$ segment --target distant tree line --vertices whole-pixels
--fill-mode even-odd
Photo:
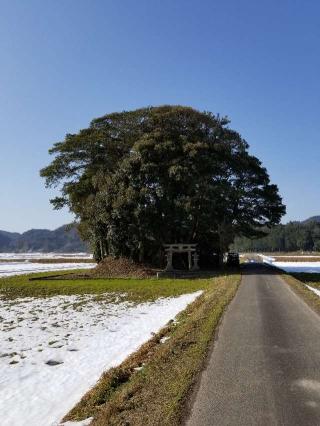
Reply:
[[[320,223],[316,221],[305,222],[290,222],[284,225],[278,225],[269,230],[266,229],[267,234],[264,238],[252,239],[244,237],[237,237],[234,242],[232,249],[237,251],[246,252],[278,252],[313,251],[320,251]]]

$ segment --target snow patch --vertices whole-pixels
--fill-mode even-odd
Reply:
[[[293,272],[316,273],[320,273],[320,262],[273,262],[272,265],[283,270],[287,272]]]
[[[61,423],[57,426],[89,426],[93,419],[93,417],[91,417],[81,421],[69,421],[62,423]]]
[[[0,299],[0,426],[58,425],[63,417],[98,380],[103,372],[119,364],[163,327],[190,303],[194,301],[203,291],[199,291],[191,294],[187,294],[174,298],[161,298],[155,301],[136,305],[129,301],[115,303],[116,294],[99,295],[99,300],[93,295],[56,296],[47,298],[23,298],[15,300]]]
[[[41,272],[60,271],[66,270],[83,269],[90,269],[95,267],[97,265],[94,263],[29,263],[27,261],[23,262],[0,262],[0,277],[6,277],[25,274]]]
[[[14,259],[18,260],[33,259],[53,259],[57,258],[74,259],[91,259],[93,258],[92,254],[80,252],[76,253],[64,253],[50,252],[46,253],[40,252],[29,252],[25,253],[0,253],[0,260]]]
[[[313,292],[318,296],[320,297],[320,290],[319,290],[308,285],[306,285],[307,288]]]
[[[271,265],[285,271],[286,272],[293,272],[316,273],[320,273],[320,262],[304,262],[306,261],[298,262],[282,262],[274,261],[276,260],[272,257],[259,254],[259,255],[262,259],[264,263]]]
[[[262,260],[264,263],[273,264],[271,263],[275,261],[275,257],[274,259],[273,257],[260,254],[257,255],[262,259]]]

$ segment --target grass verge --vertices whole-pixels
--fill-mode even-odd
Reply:
[[[211,340],[224,310],[235,294],[240,281],[240,276],[237,272],[229,275],[218,276],[209,280],[174,280],[171,285],[183,288],[187,287],[189,292],[201,288],[205,291],[197,300],[178,316],[177,321],[171,323],[122,363],[119,367],[111,369],[104,374],[95,387],[90,390],[63,420],[82,420],[89,417],[94,417],[92,425],[129,425],[142,426],[151,425],[172,426],[181,424],[182,418],[187,397],[197,374],[201,369]],[[163,289],[168,286],[170,280],[157,280],[158,285],[150,280],[139,280],[138,286],[144,286],[143,281],[147,281],[145,286],[158,286]]]
[[[305,283],[306,284],[315,288],[320,288],[320,274],[316,274],[300,273],[290,275],[283,273],[281,276],[298,296],[299,296],[316,312],[320,315],[320,297],[316,295],[316,294],[306,287]]]

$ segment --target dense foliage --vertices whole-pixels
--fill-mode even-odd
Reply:
[[[234,247],[235,250],[245,252],[249,251],[254,252],[285,252],[308,251],[320,251],[320,223],[314,220],[315,221],[308,221],[304,223],[300,222],[290,222],[285,225],[279,225],[268,231],[268,235],[262,238],[256,239],[250,239],[242,237],[235,238]]]
[[[49,166],[41,170],[41,176],[45,178],[47,187],[60,185],[61,196],[51,200],[56,209],[66,205],[78,218],[82,235],[90,241],[98,259],[107,255],[126,256],[135,260],[160,264],[162,260],[162,243],[194,242],[199,244],[202,261],[209,259],[212,252],[224,252],[236,235],[262,235],[260,230],[278,223],[285,211],[276,186],[271,184],[267,172],[258,159],[248,153],[248,145],[239,134],[228,127],[228,120],[206,112],[202,113],[191,108],[178,106],[146,107],[130,112],[115,113],[93,120],[89,128],[82,130],[77,134],[67,134],[64,141],[56,143],[49,153],[56,156]]]

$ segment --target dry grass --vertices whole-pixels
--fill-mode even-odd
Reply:
[[[289,257],[275,256],[271,256],[278,262],[320,262],[320,256],[318,257],[314,257],[296,256]]]
[[[320,314],[320,297],[306,287],[304,284],[307,284],[314,287],[318,287],[314,282],[310,282],[307,278],[310,274],[295,274],[295,276],[287,274],[282,274],[281,276],[293,290],[296,294],[302,298],[314,311]],[[319,274],[311,274],[314,275],[318,275],[318,279],[320,282]],[[296,278],[299,277],[300,279]],[[319,286],[319,281],[318,284]]]
[[[207,351],[210,342],[224,310],[235,294],[241,277],[238,273],[212,278],[209,285],[205,289],[203,295],[178,316],[178,322],[172,322],[119,366],[106,372],[95,387],[89,391],[67,416],[64,420],[79,420],[94,416],[93,425],[133,425],[138,426],[157,425],[166,426],[181,425],[186,399],[197,374],[202,367]],[[164,342],[160,342],[164,336],[170,338]]]

